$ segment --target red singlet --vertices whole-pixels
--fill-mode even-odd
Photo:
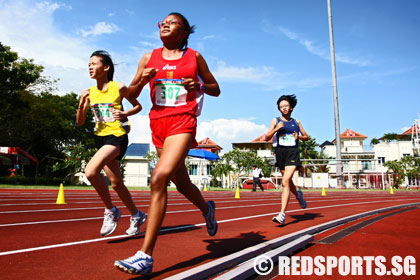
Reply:
[[[153,105],[149,114],[150,119],[156,119],[168,116],[183,114],[199,115],[199,103],[202,99],[203,93],[193,91],[187,92],[185,88],[182,84],[182,78],[192,78],[198,81],[198,72],[196,54],[195,50],[188,48],[185,53],[180,59],[174,60],[165,60],[162,56],[162,48],[154,49],[146,67],[159,69],[156,75],[150,82],[150,86],[151,100]]]

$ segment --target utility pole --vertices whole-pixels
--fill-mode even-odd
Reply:
[[[334,40],[332,20],[331,1],[332,0],[328,0],[329,29],[330,33],[330,41],[331,57],[332,73],[333,83],[334,105],[334,115],[335,125],[336,147],[336,158],[337,162],[336,166],[336,170],[337,188],[344,188],[343,181],[343,177],[342,172],[343,172],[341,156],[341,143],[340,130],[339,113],[338,98],[337,89],[336,66],[335,59]]]

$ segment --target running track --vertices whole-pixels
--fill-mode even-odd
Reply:
[[[99,232],[103,217],[103,205],[94,191],[65,190],[66,205],[55,205],[58,191],[44,190],[32,190],[0,189],[0,266],[1,279],[137,279],[131,275],[120,272],[113,265],[114,260],[132,256],[140,247],[144,233],[130,238],[124,235],[129,223],[128,212],[121,204],[115,193],[112,193],[115,204],[122,210],[123,215],[114,234],[104,238],[100,237]],[[213,237],[208,236],[201,213],[197,210],[181,195],[176,192],[169,192],[168,207],[167,212],[154,254],[155,264],[152,279],[162,279],[260,243],[319,224],[371,210],[392,206],[420,202],[420,192],[396,191],[393,196],[386,192],[339,192],[327,191],[327,196],[321,196],[321,192],[304,192],[308,205],[308,209],[301,209],[295,199],[291,197],[285,226],[278,226],[270,220],[280,209],[280,192],[241,192],[241,199],[234,199],[234,191],[214,192],[202,192],[206,200],[213,199],[216,204],[216,216],[219,222],[219,230],[217,235]],[[380,227],[398,229],[398,218],[412,219],[412,225],[407,228],[419,228],[419,219],[408,212],[415,212],[418,216],[419,210],[414,210],[383,219],[375,225],[376,230]],[[397,253],[400,248],[399,244],[389,245],[384,252],[377,245],[387,241],[379,234],[367,245],[362,242],[363,236],[351,241],[356,244],[375,247],[375,254],[389,254],[393,249]],[[147,211],[149,203],[149,191],[131,191],[136,204],[142,211]],[[418,237],[411,230],[409,235],[400,234],[416,252],[420,252],[420,243]],[[347,245],[344,251],[349,256],[362,254],[356,250],[357,246]],[[313,254],[325,254],[315,245],[307,250]],[[328,255],[334,255],[334,251],[328,251]],[[417,253],[417,261],[420,261],[420,253]],[[342,249],[337,256],[344,253]],[[140,229],[144,232],[145,226]]]

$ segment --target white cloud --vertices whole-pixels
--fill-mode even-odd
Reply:
[[[277,71],[272,67],[261,65],[263,66],[254,66],[240,67],[227,65],[224,61],[217,60],[216,63],[217,67],[213,73],[217,80],[235,82],[239,81],[240,82],[250,83],[259,85],[263,85],[262,89],[266,91],[276,91],[291,87],[301,88],[314,88],[331,81],[327,78],[304,78],[298,77],[293,73],[286,72],[282,73]],[[277,81],[274,83],[271,81]]]
[[[316,43],[303,37],[303,36],[286,28],[282,26],[276,26],[277,30],[278,30],[288,38],[292,40],[296,41],[301,45],[310,53],[320,57],[321,58],[327,60],[331,60],[330,50],[321,47],[316,45]],[[357,58],[356,56],[347,54],[339,53],[335,52],[335,58],[337,62],[356,65],[361,66],[366,66],[370,64],[369,60],[364,58]],[[261,24],[263,32],[274,35],[273,28],[271,24],[268,21],[264,20]]]
[[[243,142],[249,142],[260,136],[267,131],[268,127],[255,123],[250,120],[238,119],[220,119],[201,122],[198,118],[198,123],[196,139],[198,142],[208,136],[211,139],[223,148],[222,152],[229,152],[232,148],[232,143]],[[153,147],[151,135],[149,116],[137,114],[129,118],[131,125],[131,131],[129,135],[130,143],[148,143]]]
[[[15,0],[13,1],[0,1],[0,26],[1,42],[11,47],[21,58],[34,59],[34,63],[44,66],[43,76],[49,76],[55,79],[59,79],[57,86],[60,94],[71,92],[79,93],[86,88],[94,83],[89,77],[87,67],[90,54],[99,48],[89,40],[77,34],[67,34],[57,28],[54,19],[54,14],[57,10],[68,11],[73,8],[62,3],[42,2],[36,4],[28,0]],[[127,84],[131,81],[137,68],[137,64],[141,57],[145,53],[146,49],[139,49],[134,55],[139,60],[133,62],[133,55],[129,53],[120,54],[111,52],[114,62],[117,63],[115,76],[116,80]],[[119,27],[105,24],[98,24],[88,32],[97,34],[111,30],[115,30]]]
[[[43,10],[44,10],[49,13],[53,12],[58,9],[61,9],[69,11],[72,10],[72,7],[67,5],[63,3],[51,3],[47,1],[43,1],[45,2],[36,3],[35,5],[38,9]]]
[[[83,37],[87,37],[91,35],[96,36],[104,34],[111,34],[116,32],[120,30],[120,28],[116,25],[112,23],[100,22],[99,22],[94,25],[95,26],[91,26],[86,30],[83,29],[79,31],[81,33]]]
[[[256,67],[252,66],[244,67],[240,67],[227,65],[224,61],[217,61],[217,69],[213,73],[218,79],[222,79],[240,81],[247,81],[251,82],[260,83],[265,80],[269,79],[277,74],[273,68],[266,66],[262,66]]]
[[[208,40],[216,38],[216,36],[214,35],[208,35],[206,36],[205,36],[201,39],[205,40]]]
[[[152,142],[149,118],[147,114],[145,115],[136,114],[136,115],[128,117],[131,125],[131,131],[129,134],[129,139],[130,143],[148,143],[152,145],[150,146],[153,146]]]
[[[58,85],[60,92],[68,92],[72,91],[79,92],[84,88],[88,86],[91,82],[87,73],[87,65],[89,56],[92,51],[93,47],[88,45],[83,39],[76,36],[65,35],[54,26],[53,18],[53,14],[57,9],[71,10],[71,7],[61,4],[46,2],[39,3],[35,5],[30,1],[21,0],[19,1],[0,1],[0,31],[2,43],[11,47],[21,57],[33,59],[35,63],[43,65],[45,69],[43,74],[51,77],[55,79],[60,79]]]
[[[249,142],[256,138],[260,136],[267,131],[268,127],[264,125],[256,124],[250,120],[240,119],[218,119],[210,121],[198,122],[197,133],[197,142],[207,137],[211,139],[223,148],[223,152],[229,152],[232,148],[232,143],[239,142]]]

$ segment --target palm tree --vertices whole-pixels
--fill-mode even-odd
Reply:
[[[319,145],[316,143],[316,139],[309,136],[309,140],[300,142],[299,145],[300,155],[302,159],[306,159],[301,163],[306,164],[324,164],[322,165],[311,166],[307,168],[312,172],[328,172],[328,168],[327,167],[328,161],[326,156],[320,152],[316,151],[316,149]],[[327,159],[324,161],[311,161],[307,159],[310,159]],[[306,175],[306,168],[305,170],[305,177]]]
[[[386,142],[398,141],[399,140],[398,135],[397,133],[385,133],[383,137],[381,139]]]
[[[217,185],[217,177],[221,178],[223,181],[223,176],[228,177],[231,171],[234,171],[233,167],[229,164],[222,161],[217,161],[213,168],[210,172],[213,177],[212,179],[213,183],[213,187]]]
[[[380,140],[376,138],[372,138],[370,143],[371,145],[375,145],[381,142],[380,141]]]

